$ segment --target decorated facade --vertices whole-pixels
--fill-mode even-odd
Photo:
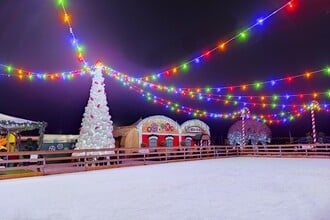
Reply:
[[[169,146],[179,146],[179,144],[181,139],[180,134],[180,125],[176,122],[170,118],[165,116],[159,115],[154,115],[156,116],[151,116],[144,119],[137,124],[137,127],[139,135],[139,144],[141,147],[141,144],[146,145],[146,147]]]
[[[175,121],[168,117],[161,115],[154,115],[156,116],[151,116],[137,122],[132,125],[128,126],[115,127],[113,133],[116,140],[116,147],[139,147],[141,146],[146,147],[169,146],[167,147],[176,146],[183,146],[206,145],[210,145],[210,131],[208,125],[201,121],[197,119],[191,120],[184,122],[181,126]]]
[[[200,146],[210,145],[210,130],[208,125],[202,121],[197,119],[192,119],[194,120],[189,120],[185,122],[181,125],[181,137],[182,141],[181,144],[187,146],[201,145]]]

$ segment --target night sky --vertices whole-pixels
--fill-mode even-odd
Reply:
[[[216,46],[219,41],[227,39],[287,2],[283,0],[230,0],[186,1],[168,0],[164,1],[102,0],[70,0],[68,6],[68,11],[72,18],[74,30],[80,43],[86,46],[86,59],[91,65],[98,59],[116,69],[136,77],[165,70],[195,57]],[[308,70],[319,70],[330,64],[330,0],[297,0],[294,11],[284,10],[251,31],[249,38],[246,42],[232,41],[225,52],[216,52],[199,64],[192,64],[189,71],[160,80],[160,84],[182,87],[212,87],[236,85],[258,81],[263,81],[301,74]],[[61,10],[56,6],[55,1],[35,0],[0,0],[0,64],[8,64],[36,72],[73,70],[81,68],[70,43],[70,35],[67,27],[60,18]],[[14,77],[7,77],[5,71],[1,68],[0,85],[0,112],[6,114],[32,120],[49,122],[45,133],[78,134],[82,117],[87,101],[91,84],[91,76],[85,76],[69,81],[18,80]],[[106,89],[110,114],[115,125],[129,125],[142,118],[157,114],[163,114],[181,123],[193,118],[185,114],[176,114],[159,105],[152,104],[138,94],[110,78],[106,76]],[[281,86],[260,91],[259,95],[263,93],[283,95],[287,92],[306,93],[330,89],[330,77],[320,72],[309,80],[299,79]],[[310,115],[307,111],[300,119],[285,125],[269,125],[274,136],[288,136],[289,132],[294,136],[303,136],[312,129]],[[156,92],[157,95],[187,105],[212,112],[220,112],[238,110],[243,106],[225,105],[221,103],[210,103],[181,98],[177,96]],[[212,136],[225,137],[230,126],[235,120],[213,119],[201,119],[210,126]],[[329,123],[330,115],[324,112],[318,112],[316,116],[317,129],[330,135]],[[279,112],[279,110],[251,108],[252,113],[260,113]],[[321,98],[320,103],[330,103],[330,99]],[[242,93],[238,89],[235,94]]]

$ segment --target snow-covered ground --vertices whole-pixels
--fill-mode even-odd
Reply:
[[[57,175],[0,181],[0,219],[9,220],[27,220],[31,219],[46,220],[86,219],[91,220],[109,219],[113,220],[122,219],[128,220],[135,219],[147,220],[152,219],[158,220],[167,219],[189,219],[239,220],[243,219],[254,220],[330,220],[330,159],[292,159],[258,158],[228,158],[221,159],[185,162],[132,167]]]

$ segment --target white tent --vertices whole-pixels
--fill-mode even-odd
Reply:
[[[0,113],[0,134],[8,134],[12,133],[16,135],[15,136],[18,142],[20,142],[20,137],[19,133],[23,131],[37,130],[38,128],[39,132],[39,148],[40,148],[43,141],[43,137],[47,123],[45,122],[41,122],[33,121],[16,117],[11,116],[3,114]]]

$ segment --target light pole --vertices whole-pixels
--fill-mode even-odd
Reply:
[[[245,146],[245,118],[248,118],[250,114],[250,110],[246,107],[245,107],[241,110],[242,126],[242,132],[241,130],[242,135],[241,146]]]
[[[314,145],[317,141],[316,134],[315,117],[315,113],[314,110],[319,110],[320,106],[318,102],[314,100],[311,103],[310,109],[311,109],[312,126],[313,144],[314,142]]]

